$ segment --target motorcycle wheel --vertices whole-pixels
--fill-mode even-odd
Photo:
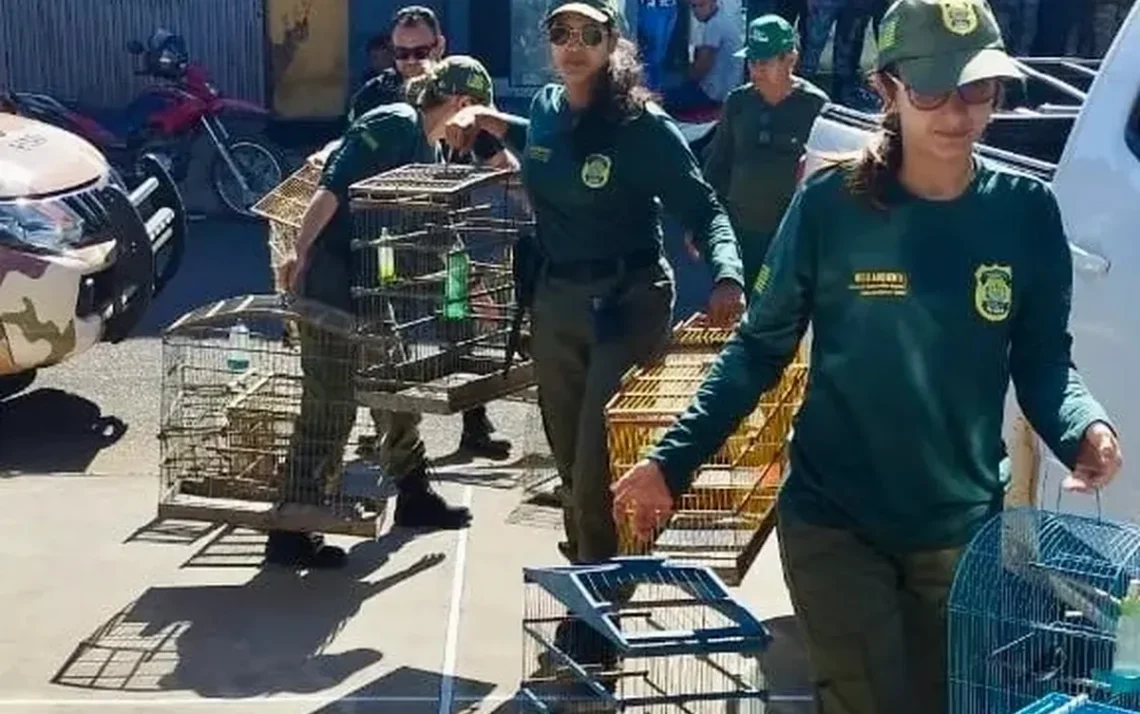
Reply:
[[[284,180],[284,162],[278,152],[260,141],[244,138],[236,138],[226,145],[231,157],[241,172],[249,190],[244,191],[224,158],[219,153],[214,156],[210,172],[212,187],[217,197],[230,212],[244,218],[257,218],[250,209],[263,197]]]

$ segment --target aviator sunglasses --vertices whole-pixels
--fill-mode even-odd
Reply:
[[[966,105],[979,105],[993,102],[997,94],[999,85],[998,80],[992,78],[979,80],[965,84],[953,90],[934,94],[918,92],[905,84],[898,78],[892,75],[892,79],[898,86],[906,91],[910,103],[917,109],[924,111],[932,111],[943,106],[955,92]]]
[[[556,46],[563,46],[576,38],[583,46],[591,48],[599,46],[605,39],[605,31],[601,25],[594,23],[587,23],[580,29],[575,29],[562,24],[554,24],[549,27],[548,32],[550,42]]]

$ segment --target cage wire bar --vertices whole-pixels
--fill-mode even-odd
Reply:
[[[637,539],[629,521],[619,521],[619,551],[623,554],[663,556],[677,562],[708,566],[729,585],[739,585],[774,526],[776,497],[786,469],[786,443],[806,388],[807,350],[802,343],[777,386],[769,390],[726,442],[695,474],[692,487],[679,501],[671,517],[653,537],[644,541]],[[638,462],[687,408],[732,331],[710,326],[704,315],[696,315],[676,326],[670,351],[655,364],[633,369],[623,378],[622,385],[606,407],[612,476],[615,480]]]
[[[355,272],[352,290],[360,332],[387,345],[384,358],[367,363],[360,377],[360,399],[370,407],[397,411],[455,413],[525,389],[534,384],[533,366],[528,359],[516,359],[509,369],[503,369],[516,307],[512,261],[516,241],[535,226],[517,172],[459,164],[412,164],[392,170],[350,186],[354,233],[352,244]]]
[[[358,409],[353,380],[366,353],[352,316],[315,302],[274,295],[236,297],[200,307],[180,317],[164,333],[160,452],[159,518],[203,520],[257,529],[337,533],[370,538],[377,535],[382,507],[375,494],[380,471],[358,453]],[[299,326],[300,344],[286,340],[287,324]]]
[[[956,714],[989,714],[1018,711],[1051,694],[1088,697],[1089,702],[1140,710],[1140,695],[1115,693],[1107,680],[1113,665],[1119,604],[1133,578],[1140,577],[1140,526],[1030,508],[1005,510],[983,526],[962,554],[948,600],[948,671],[950,711]]]
[[[728,594],[723,583],[707,568],[679,565],[657,558],[623,557],[598,565],[524,569],[523,666],[520,700],[534,712],[627,712],[639,714],[760,714],[769,696],[760,660],[771,639],[762,623]]]
[[[1090,701],[1087,695],[1080,695],[1072,697],[1059,693],[1054,693],[1015,713],[1017,714],[1137,714],[1138,710],[1122,708]]]

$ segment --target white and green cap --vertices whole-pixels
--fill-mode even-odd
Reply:
[[[994,78],[1022,79],[1024,75],[1006,52],[997,20],[985,0],[896,0],[885,13],[881,25],[878,47],[877,69],[881,70],[893,64],[904,83],[917,92],[925,94],[940,94],[975,81]]]

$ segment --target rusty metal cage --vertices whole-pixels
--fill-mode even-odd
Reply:
[[[355,278],[352,290],[360,332],[390,345],[384,359],[368,364],[360,379],[369,406],[400,411],[454,413],[523,389],[533,384],[533,365],[523,359],[505,370],[504,361],[516,307],[512,266],[515,242],[535,226],[518,174],[510,171],[456,164],[414,164],[397,168],[357,183],[349,188],[354,230],[352,245]]]
[[[238,297],[201,307],[180,317],[163,334],[163,368],[160,443],[161,488],[158,517],[219,522],[261,530],[280,529],[376,537],[383,508],[378,496],[379,469],[358,452],[355,425],[359,421],[354,379],[372,348],[354,332],[353,317],[312,302],[272,295]],[[300,325],[300,344],[284,340],[286,324]]]
[[[777,385],[762,396],[755,408],[697,472],[691,488],[679,501],[671,518],[650,541],[639,542],[628,522],[618,522],[620,552],[624,554],[651,554],[711,568],[730,585],[739,584],[774,526],[774,499],[784,477],[787,443],[795,415],[802,402],[807,382],[807,351],[802,343]],[[617,479],[642,458],[686,410],[732,331],[710,326],[700,314],[675,327],[672,349],[655,364],[630,370],[606,409],[612,478]]]
[[[256,203],[250,211],[266,219],[269,225],[268,239],[271,271],[274,276],[276,290],[281,293],[284,288],[280,269],[284,263],[294,255],[294,248],[302,217],[312,197],[316,193],[322,170],[330,153],[340,142],[332,142],[323,149],[309,156],[301,167]]]

